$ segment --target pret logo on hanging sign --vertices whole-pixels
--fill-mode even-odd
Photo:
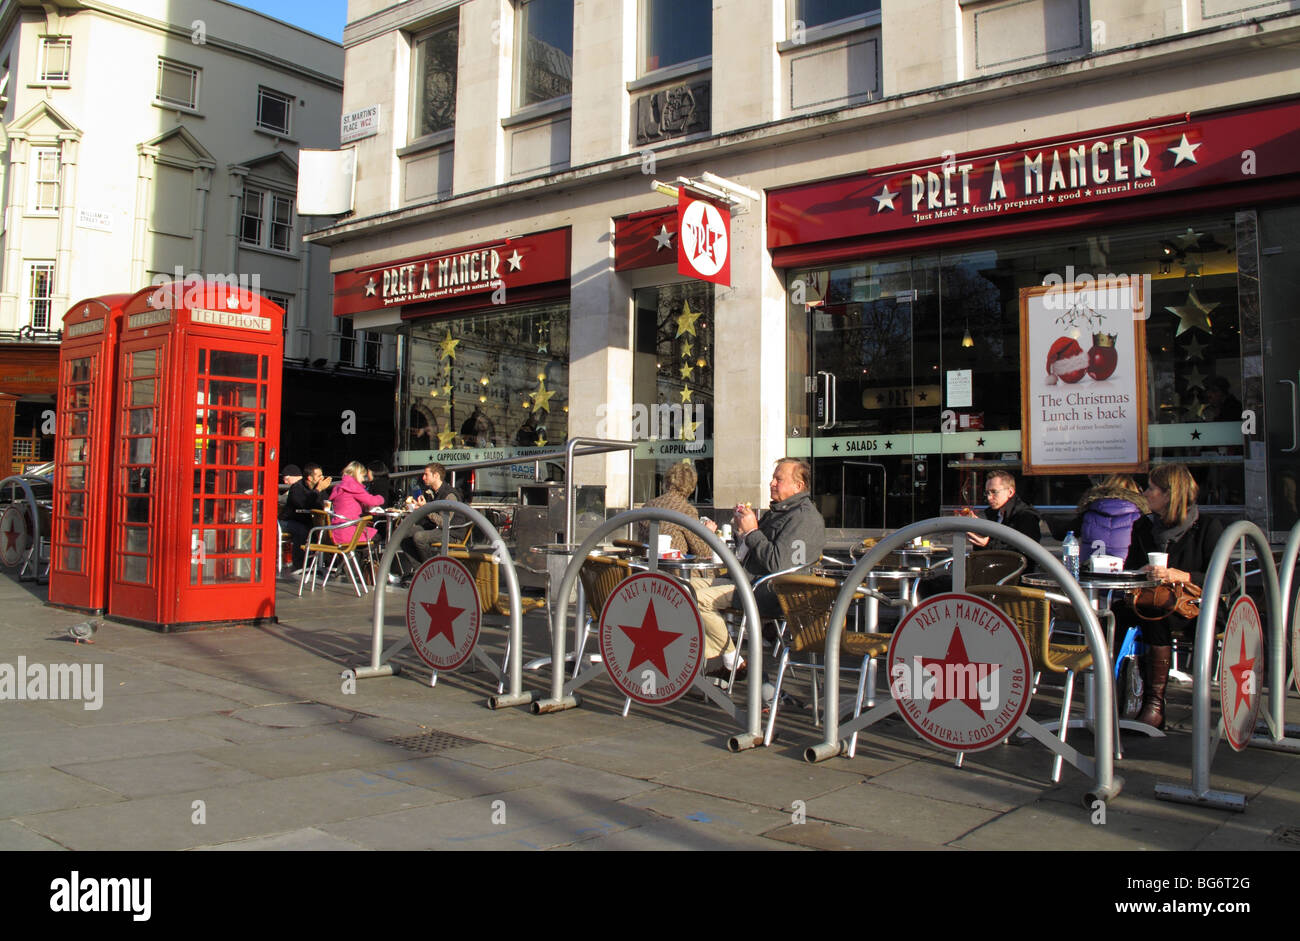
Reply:
[[[1259,612],[1252,598],[1242,595],[1235,603],[1230,613],[1224,633],[1218,675],[1224,736],[1234,750],[1241,751],[1246,748],[1254,731],[1262,701],[1263,635]]]
[[[436,670],[445,671],[455,670],[470,658],[479,635],[481,620],[481,609],[477,590],[473,576],[461,562],[443,555],[426,561],[412,578],[407,605],[407,626],[412,646],[423,660]]]
[[[981,597],[953,593],[934,596],[907,614],[893,634],[888,653],[890,691],[904,720],[924,739],[953,751],[978,751],[997,745],[1017,726],[1030,701],[1031,662],[1029,652],[1017,629],[1002,611]]]
[[[663,705],[678,699],[690,688],[698,674],[703,656],[703,627],[696,607],[687,591],[676,581],[658,573],[644,572],[632,576],[619,584],[608,598],[601,614],[599,635],[603,662],[610,677],[618,688],[631,698],[650,705]]]
[[[730,287],[730,221],[728,208],[717,206],[708,201],[692,197],[683,188],[679,194],[678,217],[678,273]]]

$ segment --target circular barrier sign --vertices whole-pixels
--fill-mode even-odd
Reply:
[[[952,593],[934,596],[906,614],[894,632],[888,652],[890,691],[904,720],[923,738],[950,751],[982,751],[999,743],[1016,727],[1030,701],[1031,658],[1021,634],[1003,612],[984,599],[969,595]]]
[[[1243,595],[1236,601],[1231,610],[1223,636],[1218,675],[1220,702],[1225,738],[1236,752],[1246,748],[1254,732],[1262,701],[1263,633],[1258,608],[1250,597]]]
[[[665,705],[681,697],[691,686],[699,672],[704,648],[702,623],[692,597],[680,583],[660,573],[642,572],[627,578],[611,593],[602,611],[599,628],[600,646],[605,668],[617,687],[632,699],[651,705]]]
[[[407,600],[407,627],[412,644],[419,656],[434,669],[445,671],[456,669],[469,659],[479,636],[481,621],[481,609],[477,589],[472,575],[461,562],[447,557],[436,557],[425,562],[413,577]]]
[[[0,561],[7,567],[17,566],[30,548],[31,533],[27,512],[19,504],[10,504],[0,516]]]

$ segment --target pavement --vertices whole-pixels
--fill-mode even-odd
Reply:
[[[696,695],[659,709],[635,705],[627,719],[619,716],[623,700],[605,676],[585,686],[581,708],[536,717],[523,707],[492,711],[485,702],[497,685],[486,671],[443,674],[431,689],[429,670],[408,648],[396,657],[401,675],[346,683],[341,672],[368,659],[372,599],[357,599],[346,582],[297,598],[295,582],[280,581],[276,624],[164,634],[107,621],[90,644],[75,645],[67,630],[85,616],[45,605],[45,587],[0,572],[0,663],[103,665],[100,709],[79,701],[0,700],[0,850],[540,850],[1292,850],[1300,850],[1300,756],[1254,748],[1238,754],[1220,745],[1212,766],[1212,787],[1246,794],[1244,814],[1164,802],[1152,796],[1156,781],[1190,782],[1191,716],[1188,687],[1172,688],[1170,734],[1161,740],[1125,735],[1124,792],[1099,811],[1082,805],[1091,781],[1067,765],[1061,784],[1050,783],[1051,754],[1035,743],[1002,745],[967,757],[963,767],[892,718],[862,734],[856,757],[808,764],[801,751],[821,739],[808,710],[782,710],[774,746],[733,754],[725,748],[735,722]],[[524,621],[528,656],[546,653],[547,624],[534,615]],[[404,592],[389,593],[387,637],[404,635]],[[1042,687],[1029,710],[1044,719],[1060,710],[1056,688]],[[502,619],[489,619],[482,642],[494,653],[502,649]],[[549,672],[525,673],[525,690],[548,688]],[[1286,703],[1289,722],[1300,722],[1300,699],[1293,690]],[[1086,754],[1093,739],[1081,731],[1071,739]],[[792,689],[807,700],[806,675]]]

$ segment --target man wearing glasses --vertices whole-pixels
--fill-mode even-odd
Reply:
[[[1041,542],[1040,517],[1037,510],[1017,496],[1015,479],[1010,473],[998,470],[989,475],[985,493],[989,505],[982,513],[986,519],[1003,524],[1027,536],[1035,542]],[[977,548],[1009,550],[1013,548],[998,538],[968,534],[967,538]]]

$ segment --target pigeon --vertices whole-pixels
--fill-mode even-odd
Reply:
[[[101,622],[97,620],[91,620],[72,625],[69,629],[69,634],[73,637],[76,644],[80,644],[83,639],[89,644],[94,644],[93,637],[101,625]]]

